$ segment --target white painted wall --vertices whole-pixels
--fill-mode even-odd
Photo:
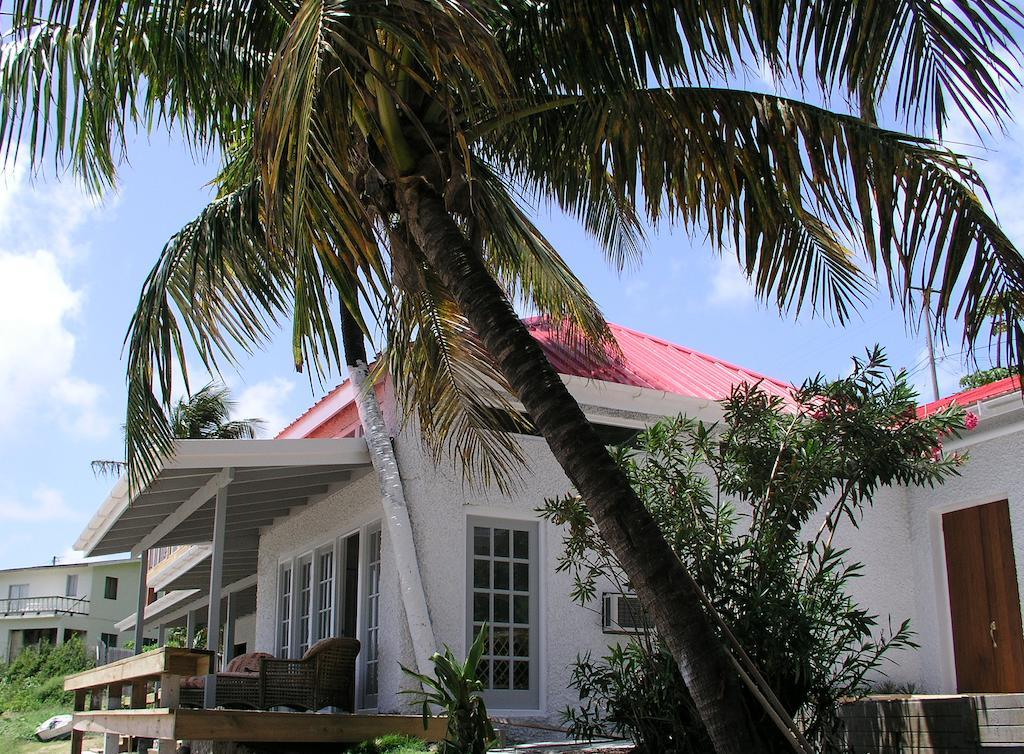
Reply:
[[[940,693],[955,692],[955,671],[953,660],[941,519],[942,513],[955,509],[1004,500],[1008,501],[1019,592],[1024,597],[1024,462],[1024,425],[1018,425],[1015,432],[985,440],[987,426],[983,423],[974,437],[968,435],[965,442],[953,448],[969,453],[969,459],[960,476],[935,489],[915,489],[908,492],[910,536],[908,545],[917,592],[920,669],[919,678],[922,691]]]
[[[942,509],[1009,498],[1018,564],[1024,565],[1024,423],[1014,434],[993,435],[1008,419],[987,421],[968,441],[973,457],[962,476],[935,490],[882,489],[856,529],[845,523],[834,544],[852,549],[848,557],[864,563],[864,575],[849,586],[854,599],[878,615],[882,629],[910,618],[922,649],[894,654],[898,664],[884,669],[891,680],[915,683],[920,691],[947,692],[954,688],[941,552],[941,531],[936,528]],[[406,428],[396,442],[433,629],[439,644],[448,644],[460,657],[466,652],[466,518],[472,516],[537,520],[535,510],[545,499],[568,491],[569,483],[540,438],[523,437],[529,470],[521,490],[510,496],[466,486],[455,464],[435,465],[423,452],[413,428]],[[539,710],[493,710],[496,714],[558,723],[558,712],[578,701],[568,685],[569,667],[579,653],[600,654],[618,637],[601,633],[600,615],[571,602],[571,576],[554,572],[562,537],[558,527],[540,524],[542,614],[541,629],[542,694]],[[275,652],[277,574],[279,561],[310,550],[382,517],[375,477],[366,474],[335,495],[284,520],[263,534],[260,544],[257,609],[254,628],[256,649]],[[405,683],[398,664],[412,665],[413,657],[385,526],[383,552],[381,676],[378,709],[386,712],[407,711],[406,702],[396,693]],[[808,527],[811,532],[819,526],[824,512]]]
[[[15,569],[0,571],[0,598],[7,598],[9,584],[29,584],[29,597],[42,596],[65,596],[67,574],[78,574],[77,596],[89,600],[89,615],[37,617],[0,617],[0,659],[7,659],[11,631],[36,628],[58,628],[59,642],[65,629],[86,631],[85,645],[91,649],[95,647],[102,633],[118,634],[114,624],[134,612],[138,595],[139,565],[137,561],[126,562],[114,561],[57,566]],[[118,578],[117,598],[112,600],[104,598],[104,583],[107,576]],[[119,645],[130,637],[129,633],[119,634]]]

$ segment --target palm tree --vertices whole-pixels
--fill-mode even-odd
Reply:
[[[12,155],[24,150],[36,164],[53,155],[98,190],[113,183],[130,127],[173,127],[197,150],[219,148],[225,157],[216,200],[167,244],[143,291],[129,340],[128,459],[142,479],[173,440],[164,413],[185,327],[207,365],[264,342],[283,318],[292,316],[295,363],[321,374],[344,362],[333,315],[337,297],[365,334],[378,313],[385,334],[387,367],[429,440],[503,483],[514,446],[480,427],[504,389],[521,404],[582,497],[675,658],[718,752],[763,751],[743,706],[732,658],[721,646],[697,588],[512,307],[523,298],[558,321],[581,344],[603,349],[608,332],[595,307],[519,205],[523,197],[550,200],[578,218],[618,265],[643,249],[642,222],[676,222],[704,231],[717,250],[732,249],[761,296],[795,315],[806,309],[847,320],[876,280],[909,311],[911,286],[937,289],[937,322],[944,329],[961,317],[969,347],[978,340],[988,302],[1007,293],[1005,350],[1016,365],[1024,362],[1024,336],[1017,294],[1024,290],[1024,260],[987,210],[980,178],[965,159],[928,138],[878,125],[891,109],[900,128],[941,133],[952,112],[999,125],[1010,115],[1005,92],[1016,88],[1022,13],[1008,0],[893,0],[889,3],[813,0],[782,2],[645,0],[133,0],[48,3],[12,0],[9,39],[0,68],[0,131]],[[766,71],[826,104],[743,89],[737,82],[750,71]]]
[[[170,409],[167,419],[172,437],[177,440],[186,439],[253,439],[264,421],[255,418],[233,421],[230,417],[235,405],[226,386],[211,382],[191,395],[179,398]],[[90,463],[95,474],[118,475],[124,472],[127,465],[124,461],[97,460]]]

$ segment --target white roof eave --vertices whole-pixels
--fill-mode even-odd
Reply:
[[[179,441],[173,455],[162,464],[160,471],[192,469],[277,467],[331,465],[369,466],[371,462],[364,438],[331,438],[333,439],[197,440]],[[90,555],[113,525],[142,491],[130,496],[128,479],[122,476],[75,541],[74,548]]]

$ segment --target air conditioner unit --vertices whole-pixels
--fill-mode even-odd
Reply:
[[[649,624],[644,615],[638,599],[634,594],[615,593],[602,593],[602,628],[604,633],[637,633],[647,628]]]

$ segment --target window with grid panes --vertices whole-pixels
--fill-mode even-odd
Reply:
[[[298,574],[297,628],[296,644],[298,649],[294,656],[301,658],[309,648],[310,644],[312,613],[312,590],[313,586],[312,565],[312,556],[307,556],[298,560],[297,565]]]
[[[363,707],[370,708],[377,706],[380,657],[379,641],[380,619],[379,611],[381,566],[381,529],[378,527],[367,532],[367,537],[364,597],[364,649]]]
[[[479,670],[486,689],[485,696],[489,707],[497,709],[535,709],[539,708],[538,605],[537,541],[538,531],[537,523],[507,521],[471,517],[468,523],[468,641],[472,641],[487,624],[489,633]]]
[[[315,640],[326,638],[334,634],[335,564],[334,546],[319,549],[316,555],[316,627]]]
[[[278,656],[282,658],[290,658],[291,634],[292,568],[290,564],[281,566],[279,576],[279,611],[279,639],[278,643],[279,649]]]

